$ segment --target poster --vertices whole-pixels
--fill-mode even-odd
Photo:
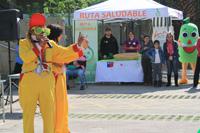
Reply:
[[[87,38],[89,42],[89,48],[85,49],[84,52],[85,55],[87,59],[86,74],[86,78],[87,82],[92,83],[95,81],[96,63],[98,60],[98,25],[97,21],[89,21],[85,20],[87,21],[75,21],[74,25],[74,29],[75,39],[76,40],[78,39],[79,33],[80,33],[87,37]]]
[[[166,41],[166,37],[167,33],[171,32],[173,36],[174,34],[174,29],[172,25],[172,20],[169,18],[159,17],[161,18],[157,17],[159,18],[154,18],[153,21],[153,28],[152,39],[153,41],[158,40],[160,41],[161,48],[163,48],[163,45]]]

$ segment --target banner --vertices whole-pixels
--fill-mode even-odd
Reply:
[[[171,19],[167,20],[167,18],[162,17],[160,18],[154,18],[153,23],[153,28],[152,39],[153,41],[158,40],[160,41],[161,48],[163,48],[163,45],[166,41],[166,36],[168,32],[171,32],[173,36],[174,34],[174,29],[172,25],[172,21]],[[168,27],[166,26],[169,25]]]
[[[98,61],[97,63],[96,72],[96,76],[95,81],[98,82],[143,82],[143,70],[141,64],[141,60],[137,60],[121,61],[109,61],[103,60],[105,61]]]
[[[102,13],[96,12],[88,12],[90,13],[84,12],[80,12],[80,19],[88,19],[92,20],[107,19],[122,18],[133,18],[131,17],[139,18],[146,17],[147,15],[146,10],[133,10],[129,11],[114,11],[100,12]]]
[[[86,78],[87,82],[93,82],[95,81],[96,63],[98,60],[98,25],[97,21],[75,21],[74,30],[75,36],[75,40],[77,40],[80,33],[87,37],[87,38],[89,42],[89,48],[85,49],[84,51],[84,55],[85,55],[87,59],[86,74]]]

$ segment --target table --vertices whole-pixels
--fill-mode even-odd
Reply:
[[[96,65],[96,76],[95,81],[98,82],[143,82],[143,72],[141,64],[141,60],[125,60],[121,61],[113,60],[104,60],[102,61],[98,61]]]
[[[0,99],[1,99],[2,113],[3,118],[3,122],[5,122],[5,114],[4,101],[4,82],[6,82],[6,80],[0,80],[1,96]]]
[[[10,101],[9,99],[10,107],[10,113],[12,113],[12,107],[13,99],[12,88],[12,84],[16,87],[18,88],[18,85],[14,84],[16,83],[12,81],[17,79],[18,81],[20,77],[20,74],[10,74],[12,75],[8,75],[9,81],[9,87]]]

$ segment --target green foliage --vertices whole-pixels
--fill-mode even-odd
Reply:
[[[107,0],[87,0],[88,2],[89,7],[91,5],[92,5],[100,3],[105,1]]]
[[[56,14],[60,14],[62,15],[68,13],[66,14],[71,13],[72,13],[76,10],[84,8],[89,6],[100,2],[104,1],[106,0],[46,0],[44,4],[44,12],[47,13]]]

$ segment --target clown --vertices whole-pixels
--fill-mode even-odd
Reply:
[[[83,51],[81,50],[80,45],[84,40],[84,38],[79,39],[78,44],[74,44],[71,46],[66,48],[60,47],[53,41],[49,41],[47,37],[50,33],[50,29],[46,28],[46,19],[42,14],[36,13],[31,16],[29,23],[29,31],[26,39],[20,40],[19,47],[19,54],[22,59],[24,63],[22,67],[22,71],[20,79],[19,88],[19,94],[20,104],[23,111],[23,115],[24,133],[34,133],[34,116],[37,104],[39,102],[41,114],[42,114],[44,128],[44,133],[55,133],[55,91],[56,81],[54,73],[55,67],[53,67],[55,63],[60,64],[64,64],[79,58],[83,55]]]
[[[179,60],[182,64],[182,77],[180,81],[178,82],[181,84],[187,84],[188,82],[187,76],[186,72],[188,67],[188,64],[191,64],[191,66],[194,73],[195,68],[196,60],[198,52],[196,48],[196,45],[199,35],[198,29],[196,25],[192,23],[188,22],[191,20],[188,18],[187,17],[184,21],[184,23],[181,27],[179,37],[179,41],[178,39],[179,45],[179,49],[178,47],[180,58],[179,56]]]
[[[55,76],[56,82],[55,94],[56,94],[55,98],[56,104],[56,108],[55,133],[69,133],[68,118],[68,101],[66,89],[66,79],[65,64],[57,63],[53,63],[52,70]],[[47,37],[51,40],[53,40],[58,46],[58,44],[62,37],[63,30],[60,25],[55,24],[51,24],[47,26],[51,31],[50,35]],[[76,50],[71,50],[68,52],[69,56],[68,57],[70,62],[73,60],[77,59],[77,56],[76,56],[78,52],[82,52],[82,51],[78,49]],[[85,48],[87,48],[87,41],[85,44],[85,42],[81,45]],[[68,47],[69,49],[73,49],[73,47],[77,45],[74,44]],[[60,47],[59,45],[58,47]]]

